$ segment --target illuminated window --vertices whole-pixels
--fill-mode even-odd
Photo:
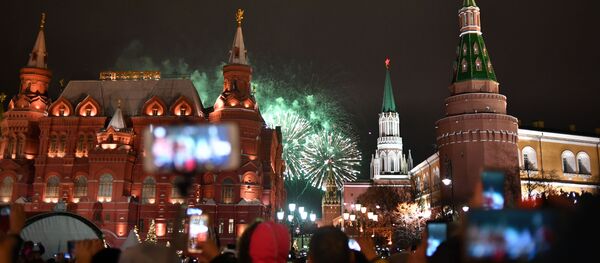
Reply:
[[[233,203],[233,182],[231,179],[227,178],[228,179],[223,180],[222,187],[222,202],[226,204],[230,204]]]
[[[57,150],[57,137],[56,135],[52,135],[50,136],[49,151],[47,152],[51,153],[55,153]]]
[[[478,56],[475,62],[476,68],[477,71],[481,71],[482,69],[482,63],[480,58]]]
[[[64,134],[60,136],[59,147],[60,148],[59,151],[61,153],[65,153],[66,151],[66,135]]]
[[[93,106],[89,105],[85,108],[85,116],[91,116],[92,114],[92,107]]]
[[[566,173],[574,173],[576,172],[575,168],[576,168],[575,158],[574,154],[570,151],[565,151],[561,154],[563,165],[563,172]]]
[[[159,110],[157,106],[154,106],[152,109],[152,116],[158,116],[158,110]]]
[[[492,66],[491,61],[488,60],[487,65],[488,70],[491,74],[492,70]]]
[[[464,56],[467,52],[467,45],[465,42],[463,45],[463,54]]]
[[[78,138],[76,149],[76,157],[82,157],[84,152],[84,147],[85,141],[84,143],[85,136],[82,134],[80,134]]]
[[[103,200],[110,200],[112,197],[113,179],[112,175],[108,174],[102,174],[104,175],[100,176],[99,185],[98,197],[102,199]]]
[[[14,144],[15,138],[13,137],[9,137],[8,142],[8,143],[5,155],[6,156],[9,158],[12,158],[12,155],[14,151]]]
[[[590,163],[590,158],[587,153],[583,152],[581,152],[577,154],[577,161],[578,173],[580,174],[584,174],[588,175],[591,174]]]
[[[57,176],[53,176],[49,178],[46,185],[45,198],[58,198],[59,196],[59,184],[60,182],[58,177]]]
[[[180,106],[180,116],[186,116],[187,107],[185,105],[181,105],[183,106]]]
[[[0,188],[0,202],[7,203],[11,201],[13,186],[14,181],[12,177],[7,176],[2,180],[2,184]]]
[[[228,229],[228,233],[231,234],[235,233],[234,232],[234,219],[229,219]]]
[[[218,233],[221,234],[223,233],[224,226],[224,222],[221,221],[219,224],[218,229]]]
[[[61,105],[59,109],[59,116],[65,116],[65,107]]]
[[[523,166],[525,170],[537,170],[537,156],[536,152],[532,147],[528,146],[524,147],[522,151],[523,155]]]
[[[77,177],[74,183],[74,197],[83,197],[87,196],[87,178],[84,176],[81,176]]]
[[[478,55],[479,53],[479,47],[478,43],[474,43],[473,47],[473,51],[475,55]]]
[[[172,183],[171,192],[170,198],[175,200],[177,201],[180,199],[182,199],[182,197],[176,185],[184,179],[180,176],[176,176],[173,181]]]
[[[466,59],[463,58],[461,64],[461,68],[462,72],[466,72],[467,70],[467,63]]]
[[[145,204],[152,204],[156,201],[155,200],[156,182],[154,178],[150,177],[148,177],[143,181],[142,194],[142,203]]]

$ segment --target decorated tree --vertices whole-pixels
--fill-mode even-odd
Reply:
[[[155,222],[156,221],[152,220],[147,233],[146,237],[145,242],[150,243],[157,243],[156,229]]]
[[[395,230],[393,236],[393,241],[397,248],[406,248],[419,241],[421,234],[425,227],[426,221],[430,219],[431,215],[431,210],[422,208],[422,206],[415,202],[405,202],[398,204],[394,213],[394,220]]]

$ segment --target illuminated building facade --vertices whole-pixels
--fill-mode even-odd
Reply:
[[[24,202],[27,212],[34,214],[51,211],[64,205],[67,211],[81,215],[98,225],[110,245],[119,246],[126,238],[129,231],[138,225],[142,234],[146,233],[151,221],[155,220],[158,240],[167,241],[182,223],[175,220],[180,203],[188,202],[191,206],[200,207],[209,217],[223,244],[233,243],[246,226],[257,218],[271,218],[278,209],[282,207],[286,197],[282,174],[285,165],[282,159],[281,130],[266,127],[250,88],[252,68],[248,63],[242,32],[242,13],[239,9],[237,28],[228,64],[223,67],[224,81],[223,91],[213,107],[204,107],[192,82],[188,79],[162,79],[159,72],[102,72],[99,80],[79,80],[70,82],[53,102],[47,94],[51,73],[47,66],[43,20],[29,62],[21,71],[21,85],[17,94],[11,100],[1,122],[0,163],[0,202]],[[176,174],[149,174],[143,170],[144,150],[142,134],[147,127],[156,125],[216,123],[225,121],[237,123],[240,129],[241,165],[236,171],[197,174],[193,179],[191,194],[182,197],[174,186],[181,178]]]

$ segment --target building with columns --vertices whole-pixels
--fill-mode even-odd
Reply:
[[[184,222],[175,222],[180,204],[185,202],[204,211],[219,234],[222,244],[232,244],[247,225],[257,218],[272,218],[275,212],[284,205],[286,195],[283,182],[282,138],[280,129],[271,129],[266,126],[251,90],[252,68],[248,60],[242,32],[242,11],[238,9],[236,30],[228,62],[223,68],[224,82],[223,91],[212,107],[207,107],[202,103],[192,82],[188,79],[163,79],[158,72],[102,72],[99,80],[83,80],[71,81],[54,101],[47,96],[52,73],[48,68],[43,17],[33,49],[26,65],[21,71],[21,84],[1,120],[0,158],[0,203],[22,202],[30,215],[51,211],[63,204],[67,211],[87,218],[101,229],[107,242],[113,246],[119,246],[126,238],[129,231],[138,225],[142,234],[147,232],[151,221],[155,220],[158,239],[163,242],[170,240],[174,231]],[[143,170],[144,148],[142,134],[144,129],[152,125],[221,123],[226,121],[237,123],[240,130],[241,166],[235,171],[198,173],[192,180],[192,189],[188,196],[181,196],[174,185],[182,179],[178,174],[150,174]]]

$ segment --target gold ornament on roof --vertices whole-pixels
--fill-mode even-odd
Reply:
[[[44,12],[42,12],[41,16],[40,29],[43,29],[45,26],[46,13]]]
[[[240,25],[241,25],[243,18],[244,20],[243,14],[244,16],[244,10],[242,9],[238,9],[236,13],[236,20],[239,26]]]

